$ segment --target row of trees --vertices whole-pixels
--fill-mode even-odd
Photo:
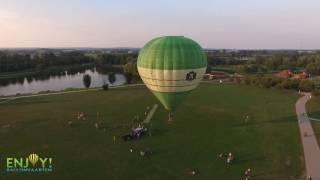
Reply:
[[[320,75],[320,54],[306,54],[302,55],[298,54],[274,54],[276,55],[262,56],[257,56],[253,59],[251,60],[245,61],[241,64],[236,65],[232,66],[232,70],[235,72],[240,73],[244,73],[246,74],[263,72],[272,71],[276,71],[285,69],[289,69],[296,70],[303,69],[307,71],[307,73],[309,73],[313,75]]]
[[[9,52],[0,52],[0,72],[10,72],[27,70],[31,69],[42,70],[54,66],[59,66],[78,65],[91,63],[97,66],[104,66],[123,65],[129,62],[136,60],[138,54],[120,53],[113,54],[107,53],[87,54],[84,52],[77,51],[69,52],[60,52],[56,53],[50,52],[24,53],[20,53],[16,52],[15,53]]]
[[[53,52],[49,51],[40,52],[18,52],[0,51],[0,72],[5,72],[18,71],[35,68],[44,68],[52,66],[69,65],[91,63],[98,65],[106,65],[110,66],[119,65],[123,65],[132,61],[136,61],[138,54],[136,53],[103,53],[101,52],[91,53],[83,51],[57,51]],[[297,52],[293,52],[287,53],[285,52],[269,53],[257,51],[255,55],[254,51],[250,53],[236,52],[209,52],[207,54],[208,64],[213,66],[218,65],[228,65],[232,66],[235,72],[243,72],[252,73],[262,71],[269,71],[285,69],[306,68],[309,73],[316,74],[320,74],[320,54],[316,53],[312,54],[300,54]]]
[[[266,88],[274,88],[272,87],[278,88],[291,90],[295,90],[299,91],[299,90],[308,92],[320,90],[316,86],[313,81],[307,80],[290,79],[286,79],[278,77],[268,76],[248,76],[246,77],[241,78],[239,77],[235,77],[231,80],[236,82],[236,83],[248,85],[252,85],[261,87]]]
[[[53,53],[46,53],[26,54],[22,54],[16,53],[12,54],[10,53],[0,52],[0,72],[6,72],[21,71],[29,69],[34,69],[41,70],[48,67],[54,66],[82,64],[92,63],[92,58],[86,56],[82,53],[78,52],[67,52],[57,55]]]
[[[105,53],[101,54],[99,54],[93,57],[94,61],[97,65],[107,65],[111,66],[116,65],[123,65],[129,62],[136,61],[137,57],[137,54],[119,53],[112,54],[110,53],[107,54]]]
[[[268,69],[266,67],[254,64],[243,64],[245,65],[241,65],[233,66],[232,68],[233,72],[236,72],[242,74],[249,74],[260,73],[264,73],[268,71]]]
[[[208,64],[212,66],[229,66],[233,72],[249,74],[254,73],[264,72],[271,71],[277,71],[285,69],[298,70],[304,69],[309,73],[315,75],[320,75],[320,53],[316,51],[312,52],[285,51],[222,51],[208,51],[207,54]]]
[[[92,80],[91,76],[89,74],[85,74],[83,77],[82,82],[83,80],[83,86],[84,84],[85,88],[90,88]],[[115,73],[114,72],[110,72],[108,75],[108,80],[110,84],[111,84],[115,83],[116,79]],[[106,82],[105,84],[102,85],[104,86],[102,86],[104,90],[108,90],[109,86]]]

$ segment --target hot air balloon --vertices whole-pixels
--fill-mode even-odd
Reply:
[[[28,158],[32,165],[35,166],[35,165],[38,161],[39,157],[37,154],[33,153],[29,155]]]
[[[139,53],[137,65],[139,75],[145,84],[169,112],[169,121],[172,120],[172,116],[174,111],[190,92],[198,86],[207,68],[207,60],[204,52],[200,45],[191,39],[181,36],[166,36],[162,37],[156,38],[147,43]]]

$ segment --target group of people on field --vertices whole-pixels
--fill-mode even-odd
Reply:
[[[235,157],[234,156],[230,151],[229,153],[225,154],[227,153],[223,153],[219,154],[219,158],[226,158],[226,163],[229,165],[233,162]]]
[[[227,165],[231,165],[233,162],[235,158],[235,157],[232,152],[228,152],[230,153],[221,153],[217,156],[222,159],[224,158],[226,159],[226,163]],[[244,180],[252,180],[253,178],[252,172],[251,168],[248,168],[244,173]]]
[[[133,126],[132,131],[132,133],[131,131],[132,136],[139,137],[143,134],[145,130],[143,126],[144,125],[139,124],[138,127],[134,128]]]

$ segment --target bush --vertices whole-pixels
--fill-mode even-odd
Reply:
[[[234,79],[236,83],[240,84],[241,82],[241,78],[239,77],[235,77]]]
[[[301,89],[303,91],[309,92],[313,90],[314,88],[314,83],[312,81],[306,80],[302,80],[304,81],[300,81],[299,85],[299,89]]]
[[[316,62],[318,63],[311,63],[306,66],[306,71],[311,74],[318,75],[320,75],[320,63]]]
[[[126,72],[125,74],[124,72],[124,75],[126,79],[127,84],[131,84],[131,83],[133,79],[133,74],[131,73]]]
[[[320,89],[316,89],[312,91],[312,95],[315,96],[320,96]]]
[[[108,74],[108,79],[111,84],[113,84],[116,80],[116,78],[115,73],[111,72]]]
[[[109,85],[107,84],[105,84],[102,86],[103,90],[108,90],[109,89]]]
[[[272,82],[271,82],[273,87],[276,87],[277,85],[282,83],[283,79],[282,78],[274,77],[272,78]]]
[[[83,77],[83,83],[86,88],[89,88],[91,84],[91,76],[87,74],[86,73]]]
[[[278,87],[285,89],[293,89],[297,90],[300,86],[299,80],[296,80],[286,79],[284,80],[280,83]]]
[[[262,78],[260,82],[262,87],[267,88],[273,87],[272,86],[272,78],[270,77],[265,77],[263,78]]]
[[[245,77],[244,80],[244,84],[246,85],[250,85],[251,81],[248,77]]]
[[[318,89],[314,92],[315,94],[320,93],[320,88],[316,88],[315,82],[308,80],[289,79],[285,79],[277,77],[253,76],[247,76],[242,79],[238,78],[234,78],[234,81],[239,84],[241,83],[246,85],[259,86],[265,88],[270,88],[274,87],[282,89],[295,90],[299,90],[309,92],[313,91],[314,89]]]

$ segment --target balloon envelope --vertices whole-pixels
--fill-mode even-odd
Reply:
[[[189,92],[196,88],[200,82],[207,67],[207,61],[206,56],[199,44],[188,38],[181,36],[167,36],[156,38],[148,42],[139,53],[137,65],[139,74],[145,84],[159,100],[167,110],[174,111],[183,100]]]

